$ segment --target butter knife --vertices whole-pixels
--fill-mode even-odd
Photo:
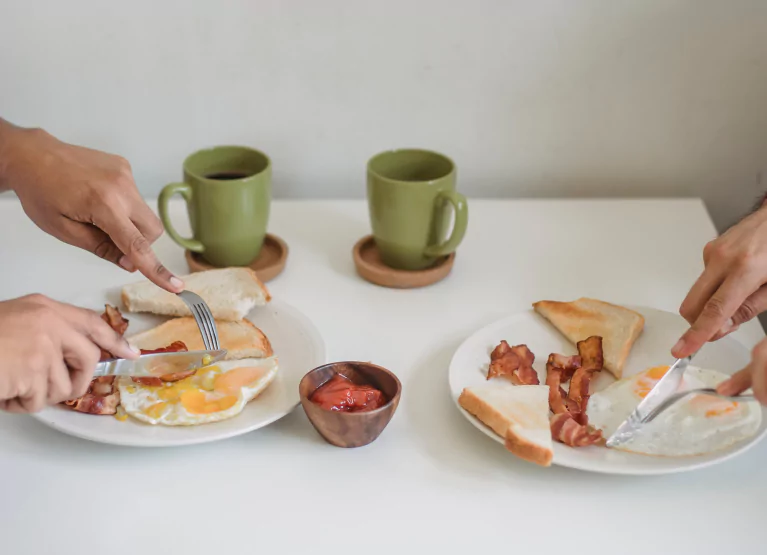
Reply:
[[[678,392],[684,373],[693,357],[691,356],[675,361],[666,373],[655,385],[629,416],[606,441],[607,447],[617,447],[626,443],[635,435],[648,415],[671,396]]]
[[[203,351],[169,352],[141,355],[137,360],[119,359],[112,359],[98,363],[93,377],[111,376],[158,377],[164,375],[193,370],[209,365],[224,358],[227,352],[226,350],[205,350]]]

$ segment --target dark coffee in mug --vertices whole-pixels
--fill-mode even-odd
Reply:
[[[211,174],[205,176],[206,179],[217,180],[235,180],[242,179],[247,177],[251,174],[246,173],[236,172],[220,172]]]

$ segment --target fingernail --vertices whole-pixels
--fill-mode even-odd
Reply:
[[[135,272],[136,268],[130,259],[125,255],[124,255],[120,258],[119,263],[119,265],[124,269],[129,272]]]
[[[674,346],[672,349],[672,353],[679,352],[683,350],[685,346],[685,341],[681,338]]]
[[[180,290],[183,289],[184,285],[183,281],[178,278],[174,276],[172,277],[171,277],[169,281],[172,287],[173,287]]]
[[[129,344],[129,349],[135,354],[139,355],[141,354],[140,349],[134,346]]]

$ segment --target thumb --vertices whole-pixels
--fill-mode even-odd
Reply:
[[[122,252],[105,232],[95,226],[90,224],[77,222],[70,220],[65,220],[62,239],[66,242],[70,244],[91,252],[97,256],[114,264],[118,265],[131,272],[136,270],[131,264],[126,265],[120,261],[127,260]]]
[[[750,365],[731,376],[729,379],[728,379],[717,386],[717,392],[722,395],[737,395],[751,387],[752,379],[752,369]]]

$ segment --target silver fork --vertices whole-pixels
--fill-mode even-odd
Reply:
[[[204,345],[207,350],[220,350],[220,345],[215,321],[209,308],[203,299],[196,294],[190,291],[185,290],[177,294],[188,307],[195,319],[201,333]]]
[[[641,421],[642,425],[653,420],[659,415],[671,406],[683,398],[693,394],[704,394],[738,402],[755,401],[754,395],[745,395],[729,396],[718,394],[714,388],[700,388],[680,392],[672,395],[667,398],[661,403],[649,412]]]

